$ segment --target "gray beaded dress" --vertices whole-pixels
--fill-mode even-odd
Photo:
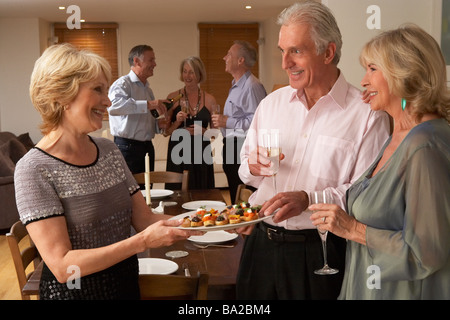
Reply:
[[[139,191],[139,187],[128,168],[120,152],[112,141],[101,138],[90,138],[97,148],[97,158],[91,165],[77,166],[54,157],[38,148],[33,148],[17,163],[15,174],[16,199],[21,221],[26,225],[39,220],[60,216],[65,216],[69,236],[73,249],[88,249],[106,246],[130,237],[131,215],[132,211],[131,196]],[[135,255],[105,270],[81,278],[78,287],[69,286],[65,283],[59,283],[45,264],[40,285],[40,299],[135,299],[139,298],[137,257]]]

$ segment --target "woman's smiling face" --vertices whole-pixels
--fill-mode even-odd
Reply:
[[[198,85],[198,81],[197,79],[194,71],[188,63],[184,63],[182,77],[186,85],[193,85],[197,86]]]
[[[77,95],[72,102],[69,103],[67,110],[64,111],[63,116],[62,126],[66,129],[77,131],[81,133],[87,133],[95,131],[102,127],[103,116],[107,109],[111,104],[108,95],[108,83],[104,74],[103,73],[94,80],[80,84],[79,90]]]
[[[391,105],[399,104],[400,99],[392,94],[391,93],[388,83],[379,67],[373,63],[367,63],[366,68],[366,72],[360,84],[367,90],[369,102],[372,110],[382,110],[387,111]]]

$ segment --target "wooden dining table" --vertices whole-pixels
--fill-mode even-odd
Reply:
[[[174,274],[185,275],[186,269],[188,269],[190,274],[194,275],[200,272],[208,273],[209,277],[208,299],[218,300],[219,299],[229,300],[235,298],[235,291],[236,279],[239,263],[244,241],[242,235],[238,235],[233,239],[219,244],[228,246],[226,247],[209,246],[206,248],[200,248],[199,245],[205,245],[205,243],[200,244],[188,239],[166,247],[148,249],[142,253],[138,254],[138,258],[158,258],[171,260],[178,264],[178,269]],[[189,212],[191,210],[183,208],[183,204],[193,201],[199,201],[204,200],[225,202],[219,189],[176,191],[171,195],[160,199],[152,198],[152,208],[158,206],[160,201],[172,203],[164,208],[164,214],[175,216],[180,214]],[[23,289],[24,294],[38,295],[39,291],[39,284],[42,267],[42,263],[36,268],[36,272],[32,275]],[[184,257],[172,258],[165,254],[171,251],[182,251],[188,254]]]
[[[164,214],[175,216],[184,213],[192,210],[183,208],[183,204],[186,204],[193,201],[199,201],[203,200],[212,201],[219,201],[225,203],[221,190],[217,189],[198,190],[194,190],[182,191],[173,191],[173,194],[165,197],[152,197],[151,205],[154,210],[162,201],[164,208]]]
[[[153,258],[172,259],[166,256],[166,253],[172,251],[183,251],[188,253],[187,257],[174,258],[173,261],[177,263],[179,267],[175,274],[184,275],[184,266],[187,266],[191,275],[201,272],[206,272],[209,276],[209,280],[208,299],[234,299],[236,279],[239,263],[244,241],[243,236],[239,235],[234,239],[220,244],[230,247],[218,247],[212,245],[206,248],[198,248],[205,243],[199,244],[190,240],[181,241],[167,247],[148,249],[137,256],[144,258],[150,257]],[[171,196],[161,199],[152,198],[152,208],[156,208],[161,201],[172,205],[164,205],[164,214],[175,216],[183,213],[187,213],[192,210],[183,208],[183,204],[194,201],[208,200],[209,201],[221,201],[225,203],[220,189],[209,189],[207,190],[190,190],[186,192],[179,191],[175,191]]]

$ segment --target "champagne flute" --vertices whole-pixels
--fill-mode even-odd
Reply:
[[[268,157],[271,162],[271,169],[273,184],[274,191],[274,195],[277,194],[276,175],[278,173],[279,167],[281,150],[280,143],[280,135],[277,129],[268,133],[263,134],[263,147],[266,148]]]
[[[221,110],[220,105],[216,104],[218,105],[212,105],[212,113],[213,115],[217,114],[221,114]]]
[[[338,273],[339,271],[338,269],[330,268],[327,262],[327,251],[326,242],[328,231],[320,229],[320,227],[316,227],[322,242],[322,247],[324,259],[324,266],[320,269],[314,271],[315,274],[322,275],[330,275]],[[310,192],[310,204],[328,203],[329,204],[333,202],[331,193],[327,189],[322,191],[316,191]]]
[[[219,104],[213,104],[212,107],[212,115],[220,115],[221,113],[221,109]],[[211,127],[214,128],[218,129],[219,127],[218,122],[219,124],[219,117],[214,117],[215,122],[214,120],[213,122],[213,117],[211,117]],[[217,125],[217,126],[213,124],[216,123]]]
[[[182,100],[180,100],[181,110],[183,112],[189,115],[189,101],[186,99]],[[184,126],[186,129],[186,117],[184,120]]]

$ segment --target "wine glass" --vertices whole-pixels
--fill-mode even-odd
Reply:
[[[326,242],[328,231],[320,229],[320,227],[317,227],[317,230],[321,239],[324,259],[324,266],[320,269],[314,271],[315,274],[322,275],[330,275],[338,273],[339,271],[338,269],[330,268],[327,262],[327,251]],[[327,190],[317,191],[310,192],[310,204],[328,203],[329,204],[333,202],[332,194]]]
[[[271,162],[271,170],[273,182],[274,194],[277,195],[276,174],[278,173],[279,167],[281,150],[280,143],[280,133],[276,130],[269,133],[263,133],[263,146],[267,151],[268,157]]]
[[[181,111],[187,114],[188,116],[189,114],[189,101],[186,99],[182,100],[180,102],[181,107]],[[186,129],[186,117],[184,120],[184,126]]]
[[[221,110],[220,105],[216,104],[218,105],[212,105],[212,114],[221,114]]]

